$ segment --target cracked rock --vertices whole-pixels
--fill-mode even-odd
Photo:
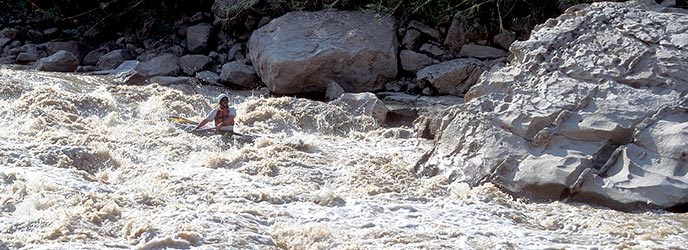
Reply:
[[[688,92],[688,53],[684,38],[688,29],[688,14],[651,4],[601,2],[569,8],[565,14],[536,27],[528,41],[515,41],[510,48],[514,59],[506,66],[483,73],[477,84],[466,93],[464,106],[457,108],[437,140],[435,147],[419,165],[418,171],[431,166],[433,175],[450,174],[454,180],[476,185],[486,181],[493,182],[514,195],[542,200],[566,199],[601,205],[622,210],[631,210],[639,207],[668,208],[688,205],[688,114],[685,103]]]

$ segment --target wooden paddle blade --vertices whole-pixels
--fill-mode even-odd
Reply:
[[[171,116],[170,115],[169,119],[174,122],[176,123],[183,124],[197,124],[197,122],[181,117]]]

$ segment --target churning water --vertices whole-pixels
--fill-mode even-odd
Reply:
[[[236,129],[240,132],[258,136],[252,143],[222,136],[195,136],[167,120],[171,115],[200,120],[212,107],[215,97],[225,89],[207,86],[132,86],[114,85],[105,77],[24,71],[0,67],[0,249],[150,249],[173,248],[230,249],[534,249],[638,248],[683,249],[688,245],[688,215],[654,211],[626,213],[579,204],[554,203],[534,203],[512,198],[490,184],[472,188],[462,183],[450,183],[445,177],[419,178],[413,174],[413,166],[432,145],[432,141],[418,138],[408,128],[380,128],[371,117],[356,116],[337,105],[290,97],[270,98],[248,92],[232,93],[232,100],[239,113]]]

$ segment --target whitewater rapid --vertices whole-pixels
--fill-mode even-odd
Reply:
[[[223,136],[195,136],[169,121],[168,116],[181,116],[200,121],[212,107],[216,95],[229,91],[221,87],[185,85],[163,86],[156,84],[142,86],[113,85],[108,77],[28,71],[2,66],[0,73],[0,249],[158,249],[167,248],[236,249],[604,249],[684,249],[688,244],[688,215],[656,211],[626,213],[592,206],[559,202],[535,203],[513,198],[489,184],[472,188],[462,183],[450,183],[446,176],[418,177],[413,173],[414,164],[433,146],[432,141],[416,137],[412,128],[381,128],[371,117],[357,116],[337,105],[291,97],[273,98],[253,91],[230,91],[231,101],[238,111],[236,131],[257,136],[252,143]]]

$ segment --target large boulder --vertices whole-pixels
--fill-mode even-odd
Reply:
[[[205,52],[208,48],[213,29],[213,26],[210,24],[203,23],[192,26],[188,27],[186,33],[186,44],[187,50],[193,53],[198,53]]]
[[[438,94],[445,95],[463,96],[469,88],[475,84],[486,67],[482,61],[471,58],[459,58],[426,67],[417,72],[416,77],[417,81],[424,87],[426,85],[432,85],[438,92]]]
[[[67,72],[74,72],[77,68],[79,64],[79,60],[73,53],[63,50],[55,52],[52,56],[42,58],[38,61],[36,66],[37,70],[42,71]]]
[[[466,105],[451,112],[433,151],[417,165],[417,173],[427,175],[445,174],[455,181],[463,181],[475,185],[485,182],[492,182],[519,196],[548,200],[564,199],[593,203],[624,210],[634,209],[639,206],[668,208],[688,204],[688,102],[688,49],[684,33],[688,23],[688,14],[652,4],[602,2],[571,7],[561,16],[536,27],[529,41],[512,43],[514,58],[508,66],[485,73],[480,80],[466,95]]]
[[[99,59],[104,55],[108,53],[108,49],[106,48],[98,48],[87,53],[82,60],[82,64],[85,65],[91,66],[96,65]]]
[[[107,53],[103,55],[99,58],[96,63],[96,67],[100,70],[104,70],[111,69],[115,68],[121,64],[125,61],[134,59],[135,55],[130,50],[118,49],[119,50],[114,50]]]
[[[183,72],[188,75],[192,75],[199,71],[200,71],[207,67],[211,64],[212,60],[210,57],[203,55],[185,55],[180,58],[180,66]]]
[[[181,73],[180,60],[176,55],[170,53],[166,53],[157,56],[147,61],[139,63],[136,67],[135,70],[139,72],[148,77],[159,76],[175,76],[180,73]]]
[[[52,55],[59,51],[64,50],[69,52],[78,57],[81,53],[81,45],[76,41],[53,41],[46,43],[46,46],[48,54],[48,55]]]
[[[394,78],[397,74],[397,43],[395,24],[391,18],[377,17],[372,13],[357,11],[320,11],[318,12],[290,12],[272,21],[268,24],[254,31],[249,41],[249,57],[258,75],[272,92],[278,94],[324,93],[329,82],[335,81],[348,92],[359,92],[380,90],[387,80]]]
[[[403,70],[415,73],[419,70],[433,63],[433,59],[424,54],[416,52],[412,50],[401,50],[399,55],[400,59],[400,63]]]
[[[251,66],[244,64],[238,61],[235,61],[224,64],[222,67],[220,77],[220,82],[232,84],[237,85],[244,88],[250,88],[257,87],[257,76],[254,70]]]

